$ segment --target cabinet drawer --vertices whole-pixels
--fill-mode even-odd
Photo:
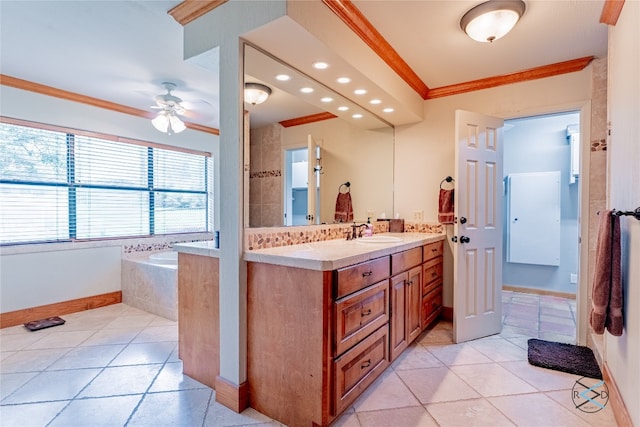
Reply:
[[[386,368],[389,364],[388,350],[389,346],[388,339],[388,325],[384,325],[334,362],[334,400],[333,415],[340,413],[358,397]]]
[[[423,265],[423,295],[425,295],[435,288],[438,285],[442,282],[443,274],[443,268],[442,257],[438,257],[427,262]]]
[[[422,304],[422,329],[426,328],[439,315],[442,309],[442,289],[440,288],[433,291],[427,295],[423,297]]]
[[[381,326],[387,323],[389,319],[389,285],[387,279],[335,302],[335,347],[334,355],[338,355],[344,352]]]
[[[423,261],[427,261],[433,258],[443,255],[444,241],[439,241],[424,246],[423,257]]]
[[[340,269],[336,271],[335,275],[336,291],[336,299],[343,297],[389,277],[390,267],[390,258],[387,256]]]
[[[415,248],[391,255],[391,274],[392,276],[407,270],[417,265],[422,263],[422,247]]]

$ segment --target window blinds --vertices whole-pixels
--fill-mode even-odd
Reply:
[[[211,157],[203,153],[185,152],[159,147],[155,144],[126,143],[64,130],[59,131],[0,122],[0,244],[78,240],[211,231],[213,215],[213,163]]]

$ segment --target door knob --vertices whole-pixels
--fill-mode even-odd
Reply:
[[[451,238],[452,242],[456,243],[458,240],[457,236],[454,236]]]
[[[468,243],[470,242],[470,238],[466,236],[462,236],[460,237],[460,241],[463,245],[464,243]]]
[[[461,217],[460,219],[460,223],[463,224],[465,224],[467,221],[466,217]]]

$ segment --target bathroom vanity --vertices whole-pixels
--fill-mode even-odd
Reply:
[[[350,241],[336,240],[250,251],[246,252],[247,270],[247,371],[250,405],[257,410],[289,426],[328,425],[352,403],[427,326],[437,319],[442,307],[442,255],[445,236],[441,234],[399,233],[387,233]]]

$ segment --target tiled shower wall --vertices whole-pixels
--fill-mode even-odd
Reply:
[[[282,186],[283,174],[281,168],[283,163],[282,156],[282,125],[275,124],[251,130],[250,138],[249,213],[249,222],[251,227],[269,227],[282,224],[283,213]]]

